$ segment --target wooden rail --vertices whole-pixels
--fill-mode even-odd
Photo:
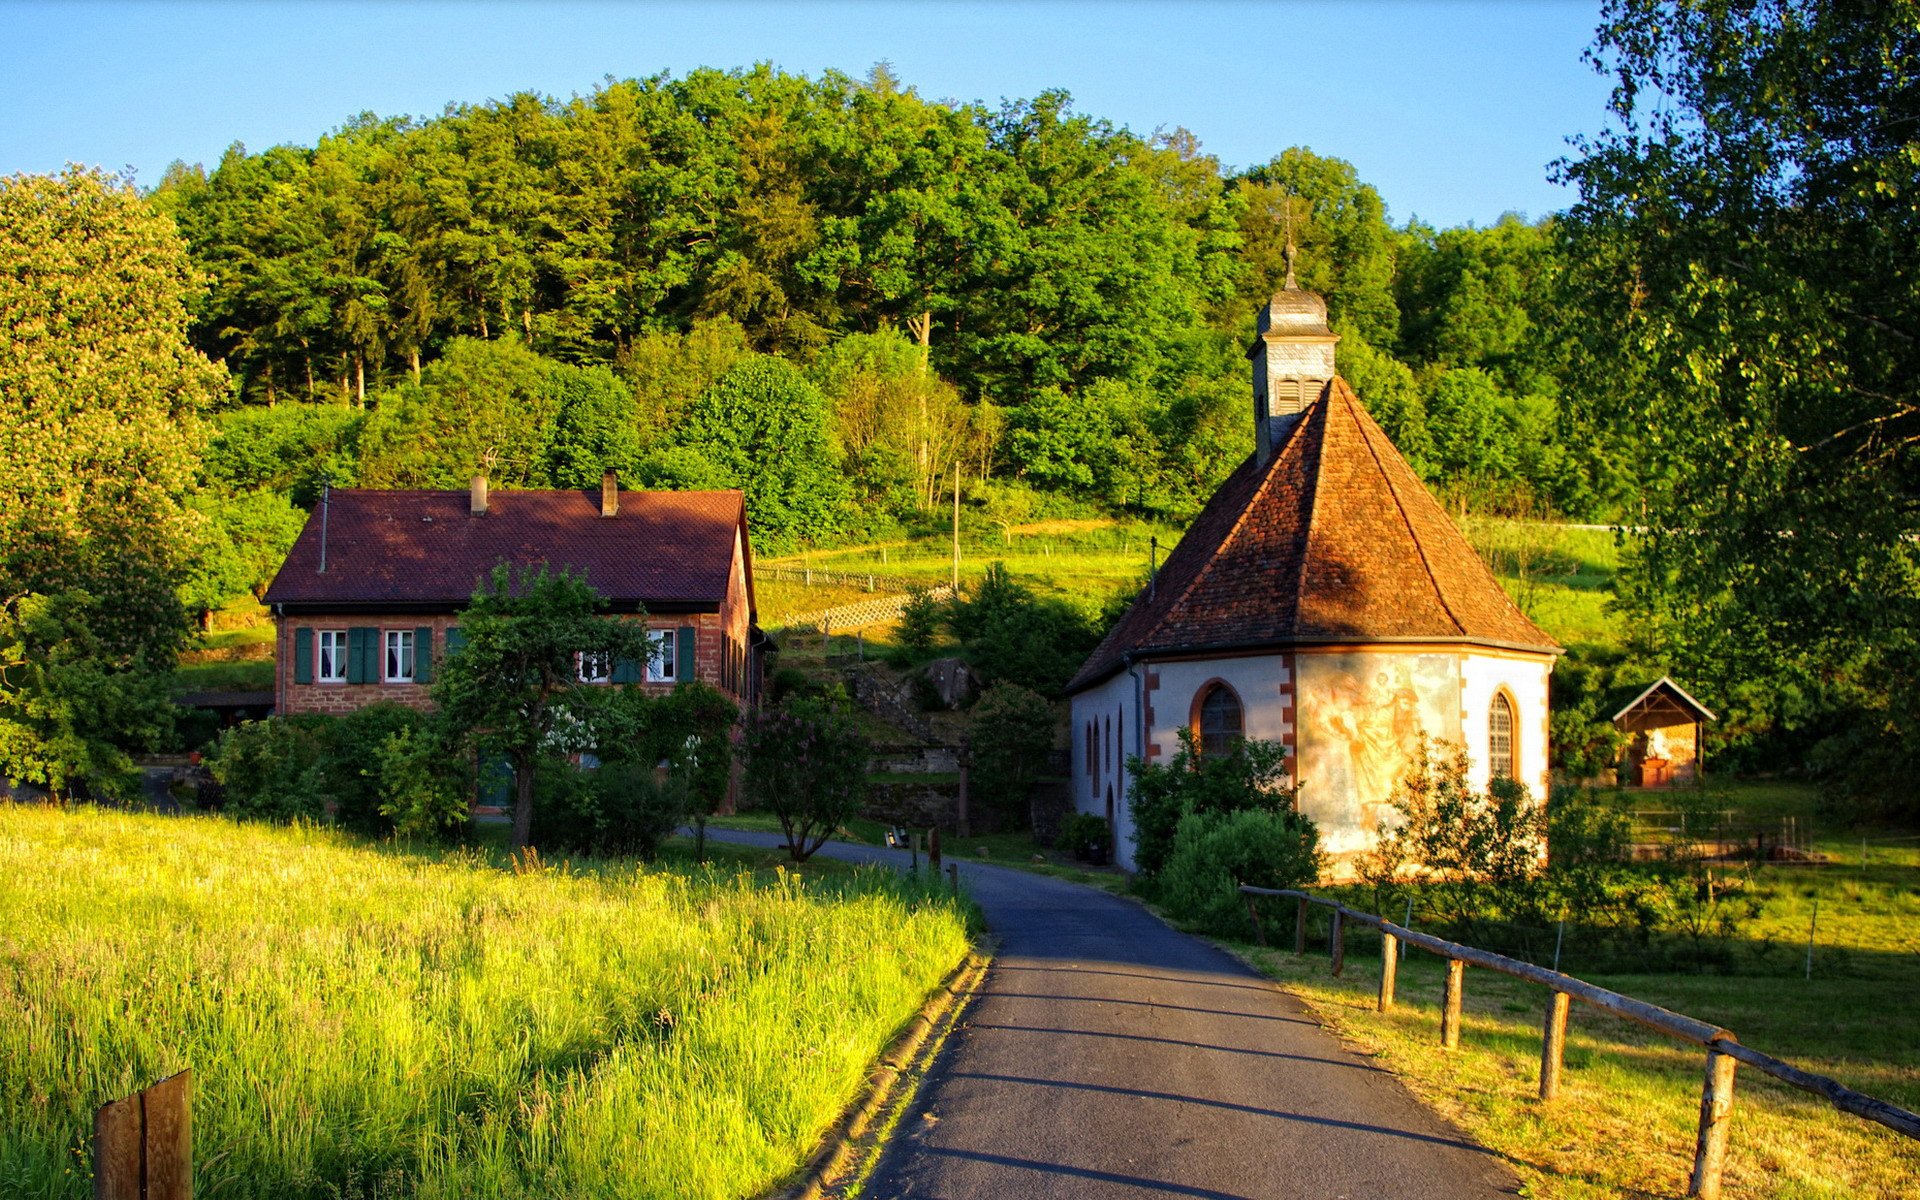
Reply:
[[[1390,921],[1302,891],[1241,886],[1258,943],[1267,945],[1254,902],[1259,896],[1296,899],[1295,954],[1305,954],[1307,918],[1311,904],[1331,909],[1330,951],[1334,976],[1344,968],[1344,929],[1354,922],[1379,929],[1383,938],[1383,963],[1377,1009],[1386,1013],[1394,1002],[1399,944],[1413,945],[1442,957],[1447,963],[1439,1037],[1445,1050],[1458,1047],[1465,967],[1471,965],[1503,973],[1551,989],[1544,1019],[1539,1094],[1544,1102],[1559,1094],[1569,1001],[1573,999],[1640,1023],[1676,1039],[1698,1044],[1707,1050],[1694,1164],[1686,1196],[1712,1200],[1720,1195],[1733,1101],[1735,1064],[1747,1064],[1787,1084],[1820,1095],[1841,1111],[1879,1123],[1908,1137],[1920,1139],[1919,1115],[1740,1044],[1731,1031],[1545,968],[1399,926]]]

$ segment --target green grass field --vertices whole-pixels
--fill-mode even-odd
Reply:
[[[77,1198],[89,1194],[85,1154],[93,1107],[188,1066],[195,1071],[196,1194],[204,1197],[541,1196],[755,1196],[794,1170],[862,1084],[872,1059],[967,948],[967,918],[954,902],[883,872],[752,870],[738,855],[711,869],[593,865],[508,871],[482,851],[413,854],[319,831],[77,810],[0,806],[0,1047],[0,1195]]]

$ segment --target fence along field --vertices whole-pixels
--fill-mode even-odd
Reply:
[[[876,872],[797,877],[636,869],[506,871],[476,857],[375,850],[328,832],[110,812],[0,806],[0,1012],[0,1192],[10,1197],[83,1198],[94,1108],[191,1067],[196,1197],[578,1195],[733,1197],[759,1194],[798,1165],[862,1082],[869,1062],[966,950],[966,923],[943,889]]]

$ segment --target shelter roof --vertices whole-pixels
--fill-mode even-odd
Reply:
[[[1135,658],[1223,650],[1351,642],[1453,642],[1552,654],[1561,648],[1522,613],[1342,378],[1325,386],[1319,398],[1275,432],[1273,453],[1265,464],[1252,455],[1218,488],[1149,588],[1143,591],[1070,682],[1069,692],[1092,686]]]
[[[1717,721],[1716,715],[1695,699],[1668,676],[1664,676],[1649,685],[1621,707],[1610,719],[1616,723],[1638,709],[1652,709],[1658,706],[1672,707],[1684,720],[1699,721]]]
[[[613,604],[716,604],[725,598],[730,581],[737,533],[745,537],[744,502],[740,491],[620,491],[616,515],[602,517],[600,491],[493,491],[482,516],[471,514],[469,491],[338,489],[314,511],[264,598],[269,605],[462,606],[498,563],[522,567],[544,564],[576,571]],[[319,570],[324,539],[325,571]]]

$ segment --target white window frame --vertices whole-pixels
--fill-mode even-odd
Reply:
[[[647,669],[647,678],[650,683],[672,683],[677,681],[677,630],[662,630],[650,630],[648,634],[649,650]]]
[[[384,631],[383,644],[383,680],[389,684],[412,684],[415,680],[416,657],[415,634],[413,630],[390,629]],[[403,672],[395,672],[396,664],[405,668]]]
[[[348,651],[349,639],[347,630],[316,630],[314,676],[315,682],[327,684],[340,684],[348,681]]]
[[[603,651],[596,652],[580,652],[576,654],[576,672],[578,680],[585,684],[610,684],[613,666],[611,653]]]

